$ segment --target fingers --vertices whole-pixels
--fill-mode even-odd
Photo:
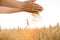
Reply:
[[[23,10],[29,12],[36,12],[44,10],[43,9],[43,7],[35,3],[34,3],[27,1],[26,1],[24,5]]]
[[[44,9],[40,5],[37,4],[29,1],[25,1],[25,2],[21,3],[20,2],[17,2],[17,3],[13,1],[12,3],[9,4],[13,4],[13,8],[17,7],[16,8],[18,8],[21,9],[22,11],[25,11],[25,12],[39,12],[39,11],[42,11]],[[20,8],[21,5],[23,6]],[[20,4],[22,4],[20,5]],[[16,12],[17,10],[15,12]],[[6,3],[7,4],[7,3]]]
[[[43,8],[42,6],[37,4],[33,4],[34,8],[35,9],[40,11],[44,9]]]

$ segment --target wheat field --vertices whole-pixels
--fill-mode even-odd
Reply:
[[[59,24],[55,25],[54,27],[50,25],[49,28],[44,28],[46,27],[40,28],[36,28],[32,29],[28,28],[22,29],[18,27],[18,29],[12,28],[14,29],[1,29],[1,26],[0,29],[0,40],[60,40],[60,28]]]

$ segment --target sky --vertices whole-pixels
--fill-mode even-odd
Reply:
[[[26,12],[21,12],[10,14],[0,14],[0,24],[2,27],[3,28],[17,28],[18,24],[20,27],[21,28],[25,28],[27,26],[30,28],[34,28],[38,27],[39,28],[44,26],[49,27],[47,26],[52,25],[53,26],[57,24],[58,21],[60,24],[60,7],[59,3],[60,5],[60,0],[36,0],[36,2],[34,2],[42,6],[44,9],[41,13],[40,11],[40,16],[36,15],[36,17],[32,16],[30,13]],[[26,21],[28,18],[29,25],[30,26],[28,26]],[[20,1],[27,1],[25,0],[17,0]]]

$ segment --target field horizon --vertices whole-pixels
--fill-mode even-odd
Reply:
[[[49,28],[44,27],[42,28],[33,28],[35,29],[26,28],[22,29],[18,27],[17,29],[13,28],[14,29],[1,29],[1,26],[0,29],[0,40],[60,40],[60,25],[58,24],[54,26],[54,27],[50,25]]]

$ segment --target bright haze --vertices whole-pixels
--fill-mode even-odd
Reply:
[[[40,16],[38,17],[38,15],[36,15],[36,17],[32,16],[30,13],[27,13],[27,12],[18,12],[18,13],[13,13],[13,14],[0,14],[0,24],[4,30],[4,28],[8,28],[9,29],[9,28],[17,28],[17,26],[20,26],[21,28],[25,28],[26,26],[31,28],[35,28],[38,27],[39,28],[43,27],[45,25],[47,28],[49,25],[52,25],[53,26],[57,24],[57,22],[60,23],[60,0],[36,0],[36,2],[34,2],[40,5],[45,9],[42,12],[40,12]],[[29,25],[27,25],[27,21],[26,20],[28,20]],[[26,0],[20,0],[20,1],[26,1]],[[19,1],[19,0],[18,0]]]

